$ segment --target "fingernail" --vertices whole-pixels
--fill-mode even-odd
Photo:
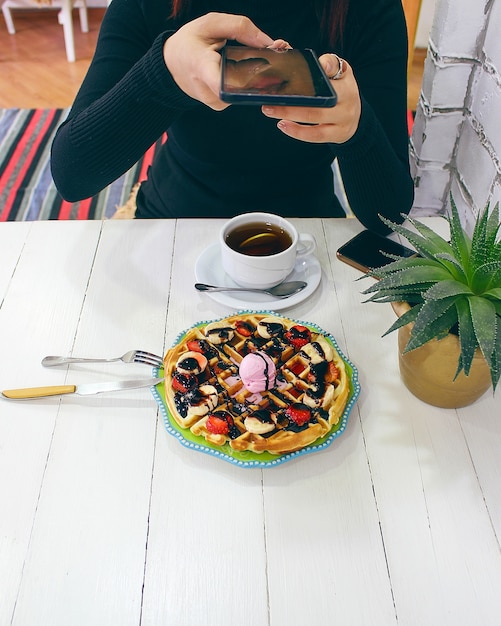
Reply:
[[[284,120],[280,120],[277,124],[277,126],[280,130],[284,131],[286,130],[287,126]]]
[[[268,106],[263,106],[262,109],[263,113],[266,114],[271,114],[273,111],[272,107]]]

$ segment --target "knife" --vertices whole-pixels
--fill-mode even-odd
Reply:
[[[6,390],[2,391],[3,396],[10,399],[31,399],[35,398],[67,394],[90,395],[106,392],[145,387],[151,387],[156,385],[164,380],[164,378],[149,378],[136,380],[116,381],[90,384],[74,385],[62,385]]]

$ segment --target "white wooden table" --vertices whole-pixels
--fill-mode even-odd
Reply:
[[[271,468],[241,468],[183,446],[166,432],[155,401],[147,389],[84,398],[77,396],[20,402],[0,400],[0,624],[18,626],[236,625],[491,626],[501,625],[501,397],[490,392],[469,408],[448,411],[423,404],[404,388],[399,377],[395,334],[380,338],[394,318],[390,305],[364,304],[358,272],[335,259],[336,248],[361,229],[355,220],[296,220],[296,224],[315,235],[324,279],[310,299],[285,312],[296,319],[313,322],[335,336],[340,347],[358,367],[362,390],[344,434],[326,449]],[[223,316],[231,311],[194,290],[193,265],[202,247],[215,240],[221,220],[180,221],[111,221],[8,223],[0,225],[0,388],[139,377],[151,373],[145,366],[120,363],[47,369],[39,364],[44,355],[114,356],[136,347],[162,354],[181,330],[196,322]]]

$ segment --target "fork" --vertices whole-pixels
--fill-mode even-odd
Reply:
[[[105,359],[87,358],[52,356],[46,356],[42,361],[42,366],[49,367],[74,363],[104,363],[120,361],[127,363],[140,363],[149,365],[155,367],[163,367],[163,360],[160,356],[141,350],[130,350],[120,357]]]

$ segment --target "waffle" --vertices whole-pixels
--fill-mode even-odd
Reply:
[[[168,411],[178,425],[216,446],[228,446],[237,451],[267,452],[278,455],[297,451],[325,436],[338,425],[349,397],[350,387],[345,365],[331,341],[317,329],[274,314],[260,313],[239,313],[218,321],[199,325],[189,330],[175,346],[168,351],[164,359],[165,395]],[[276,378],[271,388],[253,393],[247,389],[239,373],[239,367],[244,357],[251,353],[266,353],[276,367]]]

